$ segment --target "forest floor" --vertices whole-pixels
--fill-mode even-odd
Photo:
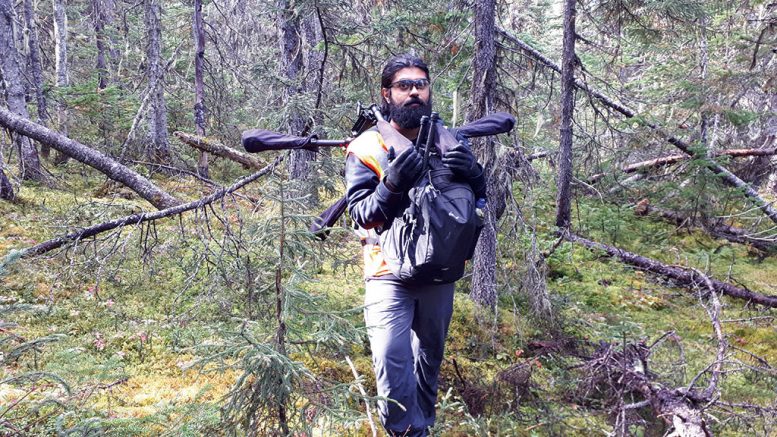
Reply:
[[[128,228],[107,242],[86,241],[64,253],[14,261],[0,271],[0,423],[33,435],[101,428],[111,435],[202,435],[218,431],[224,399],[239,376],[239,370],[212,364],[199,366],[200,346],[214,343],[238,314],[234,299],[245,299],[244,291],[222,291],[222,282],[209,283],[219,266],[188,270],[198,261],[181,248],[199,238],[190,213],[183,221],[166,218],[152,227]],[[717,348],[708,315],[695,294],[578,246],[565,243],[547,261],[547,286],[556,314],[552,323],[530,316],[529,301],[519,285],[527,267],[520,250],[504,250],[499,259],[501,296],[496,314],[476,308],[468,297],[468,280],[459,281],[441,380],[439,414],[435,435],[604,435],[613,429],[600,392],[583,392],[579,363],[599,346],[643,341],[648,344],[673,331],[651,358],[651,369],[665,385],[683,386],[710,364]],[[749,249],[634,215],[630,208],[608,205],[591,198],[578,199],[576,225],[580,234],[671,264],[696,267],[722,280],[736,281],[762,293],[777,294],[777,257],[760,258]],[[149,207],[125,189],[108,186],[75,163],[56,170],[76,175],[58,190],[24,183],[15,203],[0,202],[0,256],[83,226],[136,212]],[[329,236],[341,258],[322,261],[310,279],[302,282],[302,288],[363,329],[360,309],[363,291],[358,240],[347,231]],[[722,319],[728,343],[777,364],[776,314],[726,298]],[[744,371],[728,373],[719,386],[726,402],[775,404],[775,377]],[[314,351],[310,354],[294,352],[291,357],[304,363],[313,374],[353,384],[353,375],[342,354]],[[712,425],[723,435],[777,434],[762,421],[747,422],[733,418]],[[347,347],[368,393],[374,390],[368,347],[363,340]],[[210,191],[188,177],[156,180],[169,191],[192,200]],[[315,427],[317,435],[370,435],[364,414],[354,424],[322,423]],[[549,248],[553,241],[551,224],[552,202],[536,202],[539,244]],[[514,240],[501,234],[502,244],[525,248],[529,244],[524,231]],[[262,197],[263,185],[249,186],[243,195]],[[758,360],[733,351],[743,362]],[[33,348],[15,349],[36,340]],[[352,407],[363,410],[363,404],[353,400]]]

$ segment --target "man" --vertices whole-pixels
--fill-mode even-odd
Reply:
[[[349,213],[358,226],[364,252],[365,272],[365,317],[372,354],[378,395],[392,400],[377,403],[381,421],[390,436],[425,436],[434,424],[439,369],[443,358],[444,344],[452,313],[454,283],[417,286],[404,283],[390,272],[382,256],[377,233],[391,225],[392,219],[409,205],[408,192],[423,171],[423,158],[412,147],[408,147],[389,163],[391,144],[387,144],[377,130],[371,129],[349,144],[346,161],[347,201]],[[432,114],[432,98],[428,67],[420,58],[405,54],[391,58],[384,68],[381,79],[383,112],[393,129],[413,142],[419,133],[421,116]],[[457,176],[469,182],[475,193],[484,193],[485,184],[482,169],[467,146],[460,145],[449,150],[442,158],[442,162]]]

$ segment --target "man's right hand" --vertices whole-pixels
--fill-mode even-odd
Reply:
[[[393,160],[385,172],[384,182],[389,190],[396,192],[404,192],[411,188],[423,170],[423,159],[412,147],[408,147]]]

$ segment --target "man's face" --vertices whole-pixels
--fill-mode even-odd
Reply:
[[[416,67],[408,67],[397,71],[394,75],[391,88],[382,88],[382,94],[389,107],[389,118],[403,129],[414,129],[420,127],[420,119],[423,115],[430,116],[432,111],[431,92],[431,87],[424,71]]]

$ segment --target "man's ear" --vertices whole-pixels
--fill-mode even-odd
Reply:
[[[382,88],[381,91],[382,96],[384,100],[386,103],[390,103],[389,99],[390,95],[390,88]]]

